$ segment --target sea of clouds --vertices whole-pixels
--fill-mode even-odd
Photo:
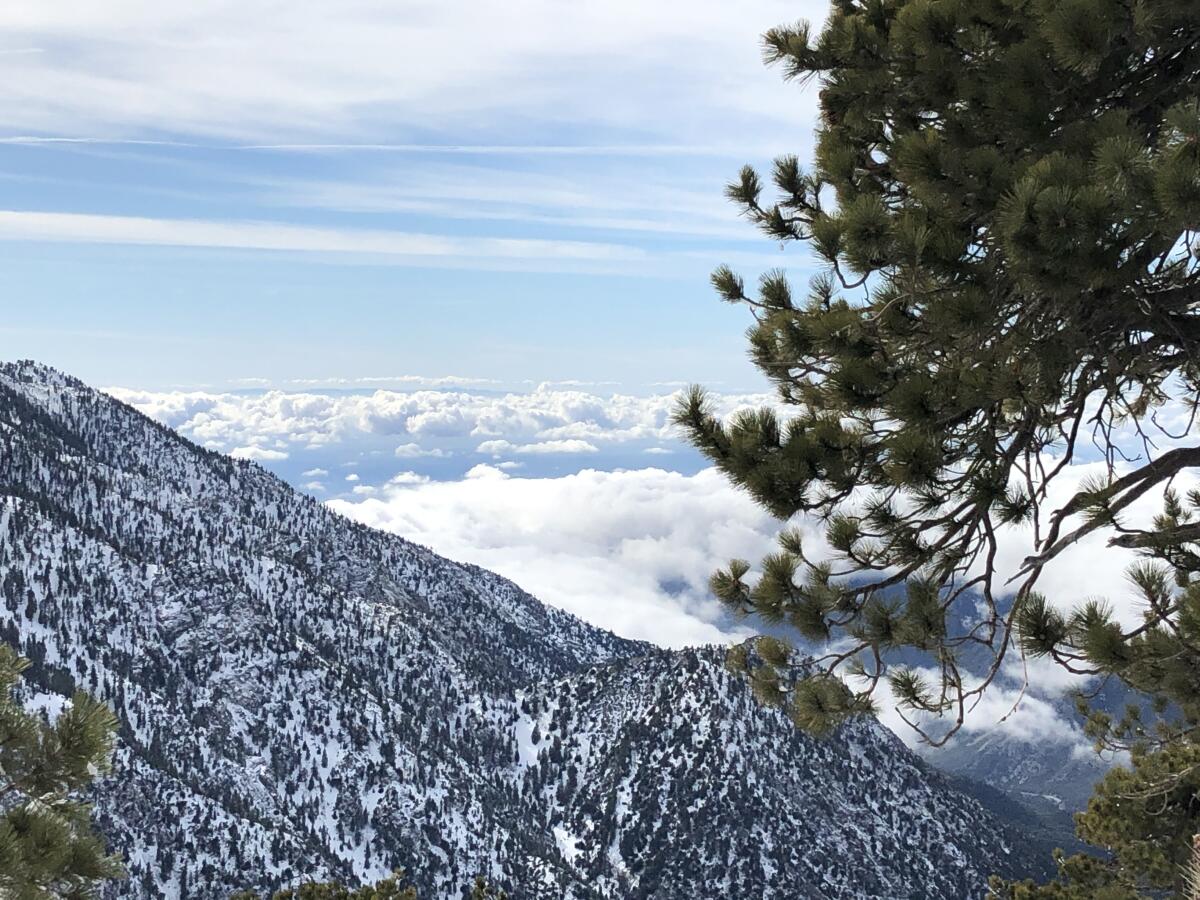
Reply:
[[[437,378],[430,383],[392,379],[389,389],[308,386],[216,392],[109,389],[110,393],[205,446],[257,461],[346,516],[419,542],[453,559],[474,563],[509,577],[541,599],[619,634],[668,646],[735,642],[753,633],[753,623],[733,618],[712,599],[705,585],[710,573],[733,557],[755,561],[771,550],[780,524],[687,446],[670,419],[679,391],[663,387],[624,393],[598,386],[540,384],[521,390]],[[1056,736],[1076,749],[1086,745],[1076,726],[1061,715],[1053,700],[1074,684],[1054,667],[1012,655],[1000,683],[968,717],[967,731],[1000,727],[1017,737]],[[1090,597],[1107,597],[1127,624],[1141,615],[1125,575],[1132,554],[1109,547],[1100,533],[1087,537],[1047,568],[1040,585],[1052,602],[1066,609]],[[1019,569],[1032,543],[1029,527],[1002,532],[995,563],[1003,578]],[[1104,466],[1094,459],[1068,466],[1051,488],[1050,505],[1059,505]],[[768,393],[715,393],[712,398],[719,415],[774,402]],[[792,523],[805,532],[807,553],[816,559],[828,553],[820,523],[802,518]],[[1161,500],[1149,495],[1128,512],[1126,526],[1147,525]],[[911,739],[885,703],[883,719]],[[1179,478],[1174,487],[1182,492],[1197,486],[1196,478]]]

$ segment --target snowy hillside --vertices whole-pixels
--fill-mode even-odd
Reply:
[[[616,637],[547,607],[502,578],[344,519],[254,465],[203,450],[114,400],[42,365],[0,364],[0,634],[36,661],[33,677],[42,692],[65,695],[76,685],[109,699],[124,721],[117,774],[98,791],[99,819],[130,865],[131,879],[111,896],[221,898],[240,886],[268,887],[304,876],[374,878],[401,864],[428,898],[455,898],[472,875],[483,873],[508,886],[515,900],[574,898],[960,898],[978,895],[989,871],[1024,872],[1032,850],[1011,840],[1003,825],[917,760],[895,737],[873,722],[856,722],[825,742],[806,738],[780,716],[755,706],[744,686],[724,673],[717,650],[664,651]]]

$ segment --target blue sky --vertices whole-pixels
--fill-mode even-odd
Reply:
[[[409,373],[521,380],[617,380],[632,388],[670,380],[701,380],[750,388],[760,383],[743,356],[744,313],[716,302],[706,278],[717,263],[731,262],[751,276],[775,265],[806,274],[802,253],[782,250],[744,225],[720,192],[744,161],[763,165],[779,152],[805,153],[811,142],[814,96],[760,65],[758,35],[768,26],[825,12],[822,3],[757,0],[729,4],[524,1],[504,4],[411,2],[151,4],[142,0],[48,3],[17,1],[0,10],[0,74],[12,88],[0,102],[0,265],[5,275],[0,355],[39,357],[93,382],[144,387],[227,386],[240,378],[347,378]]]

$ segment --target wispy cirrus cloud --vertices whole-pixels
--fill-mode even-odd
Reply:
[[[409,163],[361,167],[352,177],[339,180],[268,177],[246,185],[267,203],[283,206],[374,214],[411,214],[445,219],[562,227],[595,231],[647,233],[741,242],[760,240],[755,230],[742,223],[717,189],[697,186],[694,175],[688,177],[651,164],[594,167],[587,179],[581,179],[575,163],[542,164],[531,170],[511,167],[503,170],[480,162],[424,160],[419,166]]]
[[[632,260],[644,257],[644,250],[631,246],[597,242],[516,238],[462,238],[443,235],[351,228],[309,227],[276,222],[177,219],[0,209],[0,240],[50,241],[213,248],[362,255],[435,264],[446,259],[483,265],[498,261],[535,260],[546,262],[595,262]]]
[[[543,119],[547,109],[557,110],[559,121],[589,125],[591,134],[623,133],[626,139],[581,142],[649,146],[711,143],[717,122],[739,126],[742,140],[795,114],[785,92],[759,78],[758,34],[767,27],[805,15],[823,18],[825,3],[754,0],[737,4],[592,0],[567,6],[546,0],[471,7],[471,28],[463,28],[461,5],[424,0],[351,0],[332,6],[259,0],[237,4],[206,0],[183,5],[114,0],[101,6],[78,0],[57,3],[15,0],[0,10],[0,26],[18,52],[0,55],[0,70],[10,88],[0,100],[0,117],[21,133],[153,139],[169,134],[279,146],[437,144],[453,147],[469,142],[412,140],[420,134],[456,132],[468,123],[486,145],[570,144],[564,140],[501,141],[513,122]],[[632,87],[649,102],[631,101]]]
[[[761,269],[778,266],[782,260],[776,255],[753,251],[724,252],[716,258],[712,252],[674,248],[654,252],[633,242],[562,238],[461,236],[449,233],[391,230],[363,227],[321,227],[266,220],[168,218],[34,210],[0,210],[0,241],[14,241],[185,248],[298,254],[310,260],[361,260],[392,265],[459,269],[571,272],[601,276],[667,275],[684,273],[715,258]],[[658,230],[689,234],[688,227],[673,229],[670,222],[637,221],[609,221],[603,226],[620,231]]]
[[[800,17],[824,18],[826,0],[748,0],[744,3],[520,0],[502,5],[416,0],[349,0],[332,6],[261,0],[173,3],[14,0],[0,8],[0,73],[8,88],[0,99],[0,177],[7,187],[0,246],[23,290],[3,328],[22,328],[23,353],[52,359],[104,382],[131,380],[124,345],[138,346],[140,373],[177,369],[176,343],[204,344],[186,377],[141,376],[155,384],[221,382],[237,371],[261,375],[293,371],[287,352],[312,359],[321,336],[332,342],[333,366],[378,371],[397,355],[459,372],[474,364],[511,378],[639,370],[638,380],[709,374],[735,380],[717,352],[727,347],[724,312],[703,311],[708,272],[721,262],[745,262],[747,275],[792,261],[756,235],[722,199],[722,186],[744,162],[765,165],[780,151],[808,155],[817,97],[762,68],[760,37],[765,28]],[[588,334],[592,364],[556,363],[584,315],[601,304],[629,325],[628,335],[609,329]],[[290,333],[266,354],[231,321],[262,317]],[[98,311],[75,288],[80,282],[121,292],[126,301]],[[688,339],[653,347],[692,296]],[[73,329],[48,329],[36,316],[52,307]],[[328,309],[339,311],[308,331],[296,324]],[[455,309],[456,328],[436,330],[447,307]],[[154,313],[154,302],[169,292],[172,314]],[[557,274],[572,275],[569,304]],[[123,278],[123,265],[137,266],[142,278]],[[98,348],[88,334],[102,333],[109,346]],[[230,310],[226,318],[207,315],[218,304]],[[295,262],[321,263],[300,276]],[[538,328],[520,321],[537,308]],[[425,284],[425,267],[445,276]]]
[[[341,143],[305,143],[253,144],[211,141],[163,140],[78,135],[69,136],[59,135],[12,134],[0,136],[0,145],[50,146],[61,145],[172,147],[225,152],[270,152],[308,154],[331,154],[340,153],[408,156],[515,157],[561,156],[566,157],[705,157],[738,158],[749,152],[744,144],[532,144]]]

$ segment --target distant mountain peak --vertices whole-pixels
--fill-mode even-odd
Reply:
[[[12,362],[0,362],[0,373],[14,381],[42,386],[48,388],[57,388],[86,389],[86,385],[77,379],[51,366],[29,359]]]

